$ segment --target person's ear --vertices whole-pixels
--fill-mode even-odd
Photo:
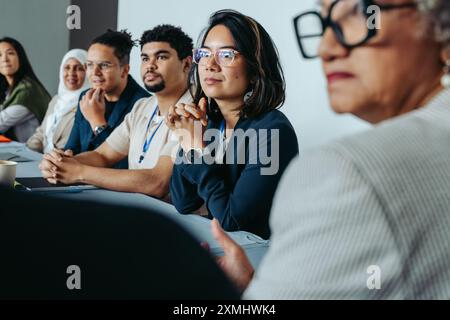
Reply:
[[[254,88],[257,81],[257,77],[255,76],[251,78],[248,85],[247,91],[252,91]]]
[[[130,64],[126,64],[123,66],[123,70],[121,76],[123,78],[127,77],[129,73],[130,69]]]
[[[189,56],[184,59],[183,60],[183,72],[189,72],[192,66],[192,58],[193,57]]]
[[[441,60],[445,66],[446,63],[450,61],[450,43],[449,45],[445,45],[441,50]]]
[[[443,63],[444,67],[443,70],[443,74],[441,78],[441,85],[445,88],[450,88],[450,45],[447,45],[442,48],[441,53],[441,59]]]

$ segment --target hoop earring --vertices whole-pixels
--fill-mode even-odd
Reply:
[[[444,68],[444,74],[441,78],[441,85],[445,88],[450,88],[450,60],[448,60],[446,61],[446,65]]]
[[[253,91],[252,90],[248,92],[244,95],[244,103],[248,103],[247,102],[253,94]]]

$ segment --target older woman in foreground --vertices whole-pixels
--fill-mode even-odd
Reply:
[[[425,1],[391,0],[380,1],[324,0],[319,12],[304,13],[295,19],[296,32],[304,58],[320,57],[327,80],[331,106],[337,113],[351,113],[375,125],[372,130],[339,140],[305,154],[292,163],[285,174],[275,199],[270,221],[272,233],[270,248],[255,275],[243,251],[226,236],[214,220],[212,227],[214,235],[226,252],[219,263],[241,289],[246,289],[245,298],[306,299],[450,299],[450,43],[450,2],[446,0]],[[371,28],[369,10],[371,4],[380,10],[378,29]]]

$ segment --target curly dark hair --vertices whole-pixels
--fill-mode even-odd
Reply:
[[[180,27],[176,27],[172,25],[166,24],[162,24],[164,25],[159,25],[150,30],[145,31],[142,36],[140,40],[140,44],[141,48],[147,43],[152,42],[165,42],[169,43],[172,48],[176,51],[180,60],[184,59],[189,56],[192,56],[193,45],[193,41]]]
[[[114,54],[118,59],[121,65],[129,64],[130,58],[130,53],[134,45],[136,45],[134,40],[132,40],[131,33],[127,32],[127,30],[116,31],[109,29],[105,33],[97,37],[92,41],[90,45],[97,44],[102,44],[114,48]]]
[[[224,25],[231,33],[234,39],[236,50],[240,52],[246,61],[248,78],[250,79],[250,84],[246,92],[252,92],[251,96],[246,100],[241,116],[246,117],[256,117],[264,113],[280,107],[284,104],[285,98],[285,81],[283,71],[279,59],[278,51],[270,36],[267,32],[257,21],[252,18],[234,10],[227,9],[218,11],[212,14],[207,27],[200,37],[199,45],[202,47],[210,30],[217,25]],[[198,66],[194,63],[190,77],[192,83],[194,103],[198,103],[201,98],[206,96],[201,87],[198,71]],[[212,98],[207,107],[208,115],[210,118],[217,121],[221,118],[219,107]]]

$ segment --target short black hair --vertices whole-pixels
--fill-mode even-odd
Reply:
[[[131,33],[127,32],[127,30],[116,31],[109,29],[105,33],[97,37],[91,42],[90,46],[94,44],[102,44],[114,48],[114,54],[118,59],[121,65],[129,64],[130,58],[130,53],[135,43],[132,39]]]
[[[180,60],[192,55],[193,45],[193,41],[180,27],[176,27],[172,25],[166,24],[162,24],[164,25],[159,25],[150,30],[145,31],[142,36],[140,40],[140,44],[141,48],[147,43],[154,42],[165,42],[169,43],[172,48],[176,51]]]

